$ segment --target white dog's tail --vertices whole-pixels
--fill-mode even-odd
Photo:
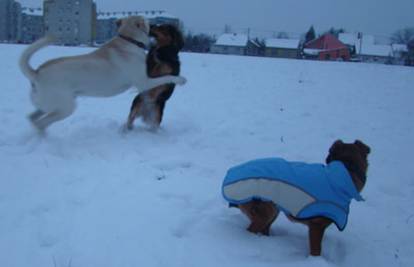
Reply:
[[[55,41],[55,38],[51,36],[47,36],[38,40],[29,46],[22,54],[19,62],[20,68],[23,73],[29,80],[33,82],[35,80],[36,74],[36,70],[32,68],[29,62],[33,54],[42,48],[47,46]]]

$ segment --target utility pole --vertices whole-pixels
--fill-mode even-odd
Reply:
[[[362,32],[358,32],[359,48],[359,56],[362,62],[362,55],[361,57],[362,52],[362,48],[363,34]]]

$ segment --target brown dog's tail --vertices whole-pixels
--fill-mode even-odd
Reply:
[[[20,58],[19,65],[22,72],[32,83],[36,78],[36,70],[32,68],[29,62],[34,53],[35,53],[42,48],[47,46],[55,41],[55,38],[52,36],[47,36],[38,40],[32,44],[28,47],[26,49],[22,54]]]

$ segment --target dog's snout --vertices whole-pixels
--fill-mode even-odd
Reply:
[[[157,43],[157,41],[155,37],[151,36],[149,40],[150,46],[155,46]]]

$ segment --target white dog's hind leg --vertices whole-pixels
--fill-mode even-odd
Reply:
[[[71,103],[66,103],[66,107],[63,109],[56,110],[48,113],[42,117],[41,117],[35,121],[33,121],[33,123],[39,131],[43,131],[48,127],[55,122],[62,120],[70,116],[74,112],[76,105],[75,106],[75,101],[71,101]]]
[[[53,111],[55,112],[48,113],[43,117],[33,122],[33,123],[39,131],[43,131],[53,123],[57,121],[62,120],[70,115],[71,114],[64,114],[59,111]]]
[[[41,117],[46,114],[46,113],[41,110],[37,109],[37,110],[28,115],[29,120],[33,123]]]

